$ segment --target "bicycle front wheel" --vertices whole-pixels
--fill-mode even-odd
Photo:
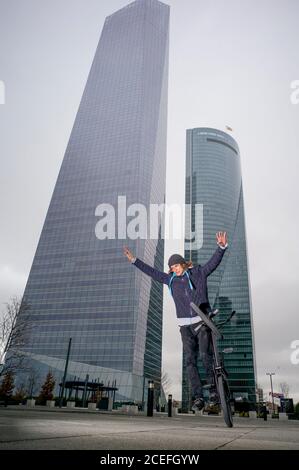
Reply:
[[[231,411],[230,400],[230,396],[228,386],[226,381],[222,375],[220,375],[217,379],[218,389],[224,420],[227,426],[229,427],[233,427],[232,413]]]

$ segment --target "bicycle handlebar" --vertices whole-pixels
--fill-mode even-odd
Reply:
[[[216,324],[219,329],[220,326],[220,328],[225,325],[225,324],[230,322],[233,316],[235,315],[236,311],[232,311],[230,315],[223,321],[219,323]]]
[[[191,301],[190,305],[195,312],[200,316],[205,325],[209,327],[217,337],[222,339],[223,337],[222,333],[219,331],[226,323],[230,322],[233,316],[235,315],[236,311],[232,311],[230,315],[223,321],[219,323],[215,323],[212,319],[218,312],[218,310],[210,313],[213,313],[210,315],[206,315],[197,305],[192,302]]]
[[[190,305],[193,310],[200,316],[202,320],[209,329],[214,333],[217,338],[222,338],[222,335],[215,324],[214,323],[197,305],[192,302],[191,301]]]

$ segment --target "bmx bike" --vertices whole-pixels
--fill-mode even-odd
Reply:
[[[192,308],[202,320],[206,326],[210,329],[212,341],[213,359],[214,357],[213,366],[213,370],[216,387],[219,397],[225,423],[229,427],[233,427],[232,413],[230,403],[230,395],[227,372],[224,367],[223,356],[218,352],[217,339],[223,339],[223,336],[220,330],[230,321],[236,312],[232,311],[227,318],[223,321],[216,323],[212,319],[218,312],[218,310],[212,311],[208,316],[195,304],[192,301],[190,304]],[[233,348],[227,348],[222,351],[223,354],[232,352]]]

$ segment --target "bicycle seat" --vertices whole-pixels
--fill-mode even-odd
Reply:
[[[226,348],[225,347],[222,351],[222,353],[227,354],[231,354],[233,352],[234,348],[230,347]]]

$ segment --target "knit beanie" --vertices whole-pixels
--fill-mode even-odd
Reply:
[[[169,258],[168,263],[169,268],[174,265],[177,264],[181,264],[186,263],[186,261],[181,255],[177,254],[174,254]]]

